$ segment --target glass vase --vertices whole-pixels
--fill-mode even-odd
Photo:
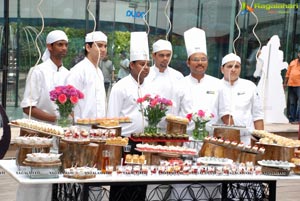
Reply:
[[[192,132],[193,139],[198,140],[203,140],[207,135],[208,137],[208,131],[206,129],[206,122],[195,122],[195,127]]]
[[[68,115],[60,115],[60,116],[57,120],[57,125],[62,127],[65,128],[72,126],[73,122],[73,119],[70,114]]]
[[[157,125],[158,124],[153,125],[155,124],[150,124],[144,128],[144,133],[154,134],[157,133],[158,130]]]

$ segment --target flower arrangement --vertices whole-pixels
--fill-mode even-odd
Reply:
[[[205,128],[207,122],[214,118],[214,114],[206,112],[202,110],[198,110],[197,112],[190,113],[186,115],[186,119],[187,118],[190,120],[188,121],[192,121],[195,123],[195,127],[193,131],[192,130],[193,137],[194,139],[199,140],[203,140],[208,134],[208,133]]]
[[[146,129],[144,131],[147,133],[156,133],[157,131],[157,125],[166,114],[168,108],[172,106],[173,105],[172,101],[165,98],[163,98],[157,95],[155,97],[151,97],[150,93],[145,95],[146,96],[137,99],[137,103],[141,105],[142,110],[141,110],[148,121],[148,126],[144,128]],[[143,103],[147,103],[144,108]]]
[[[54,89],[50,91],[50,99],[55,102],[58,107],[58,109],[60,116],[60,120],[58,120],[59,125],[60,123],[64,124],[63,120],[64,121],[66,121],[66,120],[72,112],[75,105],[79,100],[84,98],[84,94],[82,92],[71,85],[67,85],[65,86],[58,86],[54,88]],[[60,121],[61,119],[61,123]]]

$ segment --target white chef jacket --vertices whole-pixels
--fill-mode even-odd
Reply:
[[[130,74],[119,81],[113,86],[111,90],[108,104],[108,108],[107,117],[123,117],[128,116],[131,120],[132,123],[126,123],[122,125],[122,136],[129,136],[133,133],[138,133],[143,132],[145,126],[147,126],[146,121],[143,120],[143,118],[140,106],[137,102],[137,98],[145,96],[143,95],[149,94],[149,89],[145,82],[140,85],[140,89],[138,89],[138,84],[134,78]],[[140,92],[140,97],[139,95]]]
[[[72,85],[79,90],[84,94],[84,99],[80,99],[74,108],[74,116],[76,121],[79,118],[100,118],[106,116],[106,94],[104,86],[104,79],[102,71],[99,67],[96,68],[86,56],[82,61],[77,64],[70,70],[70,74],[67,78],[67,84]]]
[[[179,80],[183,78],[183,74],[178,71],[168,66],[165,70],[164,72],[159,72],[159,68],[154,65],[150,68],[150,70],[149,75],[145,78],[145,82],[147,82],[147,85],[151,85],[151,95],[153,96],[158,95],[161,97],[172,100],[173,104],[173,105],[167,112],[167,114],[171,114],[178,115],[177,113],[179,105],[178,105],[176,96],[177,96],[179,88],[178,85]],[[158,125],[162,132],[164,132],[164,127],[165,129],[166,125],[164,118]]]
[[[192,111],[195,112],[199,110],[207,111],[211,113],[213,113],[215,109],[215,103],[218,97],[218,93],[220,86],[220,80],[217,78],[213,77],[209,75],[204,75],[204,77],[198,83],[198,80],[190,75],[188,75],[181,80],[180,85],[181,86],[183,87],[186,94],[191,100],[192,102]],[[181,116],[185,116],[187,114],[181,114]],[[186,104],[184,101],[182,104]]]
[[[225,115],[232,115],[235,125],[240,126],[245,126],[249,129],[254,129],[254,121],[264,119],[263,107],[261,98],[254,83],[248,80],[240,78],[234,82],[233,86],[227,81],[223,77],[222,81],[221,91],[220,89],[218,102],[219,116],[220,118]],[[250,133],[242,130],[241,133],[241,139],[245,144],[250,144]]]
[[[191,112],[196,112],[201,109],[206,112],[214,114],[215,118],[211,120],[208,124],[216,123],[217,118],[217,113],[216,102],[218,98],[218,92],[220,88],[221,84],[220,79],[214,77],[206,74],[204,76],[200,81],[200,82],[190,74],[182,79],[180,82],[180,88],[181,86],[185,99],[180,101],[180,107],[179,116],[185,116]],[[188,127],[188,132],[190,132],[194,127],[193,121]],[[192,111],[188,111],[184,108],[186,108],[190,109]],[[191,107],[188,106],[190,103]]]
[[[59,116],[56,104],[50,100],[50,96],[49,92],[57,86],[65,85],[65,80],[69,73],[69,72],[66,68],[62,66],[59,68],[53,63],[51,59],[47,59],[46,61],[39,65],[30,69],[26,82],[24,97],[21,103],[21,107],[24,108],[30,106],[30,105],[35,106],[40,109],[53,115]],[[29,201],[27,200],[36,201],[50,201],[52,196],[52,184],[43,184],[35,185],[37,184],[28,185],[24,185],[20,184],[17,189],[16,198],[17,201]]]
[[[69,70],[62,66],[59,68],[55,65],[51,59],[47,59],[46,61],[37,66],[30,69],[26,82],[25,90],[23,99],[20,105],[23,109],[31,105],[36,107],[52,115],[59,115],[57,108],[57,106],[54,102],[50,100],[50,91],[54,89],[56,86],[65,85],[65,79],[69,74]]]

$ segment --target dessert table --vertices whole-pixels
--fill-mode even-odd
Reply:
[[[78,191],[80,191],[70,196],[75,196],[81,197],[81,200],[99,200],[94,194],[106,192],[107,196],[109,193],[109,188],[102,188],[102,186],[125,185],[123,186],[138,185],[148,185],[146,200],[164,200],[167,193],[171,193],[176,198],[172,200],[181,200],[184,196],[193,197],[189,199],[192,200],[199,193],[206,196],[205,199],[212,198],[217,198],[221,199],[226,198],[230,200],[238,198],[241,199],[241,197],[252,199],[261,196],[270,200],[276,200],[276,180],[299,180],[300,176],[292,174],[288,176],[247,175],[216,175],[202,174],[178,175],[161,175],[157,174],[153,175],[119,175],[115,172],[111,175],[97,174],[95,178],[87,179],[75,179],[63,177],[63,175],[59,174],[58,178],[36,179],[29,179],[28,174],[17,168],[15,160],[0,160],[0,167],[18,182],[22,184],[57,184],[63,186],[63,190],[55,188],[54,187],[53,200],[59,200],[58,197],[70,190],[65,188],[72,188]],[[193,191],[198,191],[186,196],[183,192],[190,192]],[[262,193],[265,195],[258,195],[251,193],[251,188],[255,193]],[[99,187],[97,192],[93,192],[94,187]],[[166,193],[164,196],[158,196],[162,193]],[[263,188],[260,192],[258,188]],[[71,187],[66,186],[68,183]],[[149,184],[151,187],[149,190]],[[68,195],[62,195],[65,197]]]

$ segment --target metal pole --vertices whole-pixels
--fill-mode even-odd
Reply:
[[[85,32],[88,33],[89,31],[89,14],[87,9],[88,5],[88,1],[90,0],[86,0],[85,16],[85,24],[86,22],[85,26],[86,24]]]
[[[170,11],[170,20],[171,24],[172,26],[173,25],[173,18],[174,6],[174,0],[171,0]],[[170,34],[169,32],[168,41],[170,41],[171,43],[172,38],[172,34],[173,26],[172,27],[171,25]]]
[[[15,96],[15,107],[18,107],[18,100],[19,84],[19,69],[20,53],[19,45],[20,39],[20,0],[18,0],[17,11],[17,42],[17,46],[15,59],[16,57],[16,63],[14,64],[16,68],[16,79]]]
[[[96,30],[99,30],[100,28],[100,20],[99,22],[100,18],[100,0],[96,0]]]
[[[8,51],[9,43],[8,45],[9,39],[9,0],[4,0],[4,38],[3,53],[4,51],[3,60],[3,66],[2,85],[2,100],[1,98],[3,108],[5,109],[6,108],[7,92],[7,82],[8,64]]]

